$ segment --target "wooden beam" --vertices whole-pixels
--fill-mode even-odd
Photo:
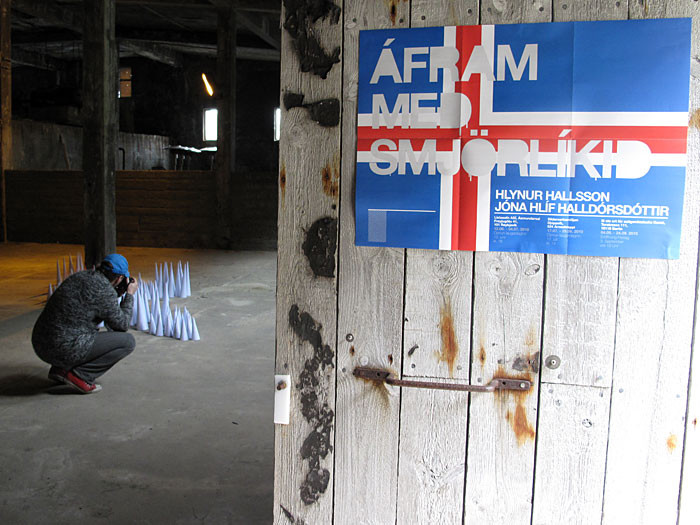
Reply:
[[[16,10],[32,17],[43,20],[59,27],[70,29],[79,33],[82,32],[83,25],[82,20],[82,13],[66,6],[58,6],[56,2],[50,2],[46,0],[12,0],[12,9]]]
[[[38,53],[34,51],[26,50],[15,46],[12,52],[12,66],[28,66],[40,69],[52,71],[60,71],[66,68],[64,62],[46,54]]]
[[[252,15],[248,15],[243,13],[238,13],[237,19],[241,26],[246,28],[262,40],[278,50],[280,49],[280,38],[279,31],[276,35],[271,33],[267,18],[261,17],[257,20],[253,20]]]
[[[120,50],[124,50],[157,62],[163,63],[173,67],[182,67],[182,55],[162,45],[148,42],[131,40],[119,40],[119,46]]]
[[[231,238],[231,180],[235,165],[236,92],[236,13],[233,7],[218,12],[217,88],[216,95],[218,104],[218,131],[216,163],[217,197],[217,213],[219,229],[217,237],[220,246],[230,248]]]
[[[267,61],[280,61],[280,51],[272,49],[265,49],[246,47],[236,47],[236,53],[237,59],[241,59]]]
[[[6,190],[5,171],[11,167],[12,139],[11,57],[11,21],[10,0],[0,0],[0,188],[1,196],[0,205],[2,209],[2,240],[7,242],[6,200]]]
[[[115,0],[84,0],[83,87],[83,163],[84,179],[85,259],[88,266],[99,263],[106,254],[116,251],[115,170],[115,151],[117,143],[117,48],[115,38]]]

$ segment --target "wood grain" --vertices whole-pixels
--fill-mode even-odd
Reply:
[[[697,522],[700,511],[700,500],[697,496],[700,492],[700,441],[700,429],[697,424],[700,416],[700,352],[697,347],[700,340],[700,311],[698,301],[700,294],[700,282],[696,275],[695,312],[692,355],[689,384],[688,399],[685,422],[685,437],[683,443],[683,454],[682,481],[679,505],[679,525],[692,525]],[[700,164],[698,160],[700,156],[700,129],[696,126],[690,126],[688,138],[688,152],[689,164],[688,171],[693,170],[693,177],[696,181],[699,177]],[[700,78],[692,77],[690,85],[691,89],[690,109],[691,115],[700,110]]]
[[[427,523],[456,524],[462,522],[464,499],[465,460],[468,394],[407,388],[402,392],[398,485],[399,500],[397,523]],[[473,252],[422,250],[406,250],[406,281],[403,350],[403,376],[437,377],[453,383],[455,378],[468,382],[471,340],[471,301]],[[411,2],[411,26],[468,25],[478,22],[478,3],[474,0],[459,3],[452,0],[422,1]]]
[[[337,200],[323,193],[323,174],[327,167],[338,172],[341,126],[323,127],[310,119],[308,111],[302,108],[287,109],[282,102],[282,126],[280,144],[280,187],[278,213],[278,268],[276,374],[289,374],[292,378],[290,425],[275,425],[275,458],[274,522],[288,524],[290,515],[299,523],[331,523],[333,511],[334,458],[332,447],[335,429],[335,362],[336,340],[336,262],[337,229],[327,228],[317,239],[323,244],[334,268],[330,276],[316,276],[304,249],[307,234],[320,219],[337,223]],[[342,63],[333,64],[325,79],[309,71],[304,72],[290,31],[282,28],[281,94],[293,93],[303,95],[306,102],[342,97]],[[330,52],[342,46],[342,23],[327,15],[314,22],[307,18],[297,19],[295,27],[303,28],[318,41],[321,47]],[[288,15],[283,4],[281,19],[283,26]],[[328,358],[330,363],[321,365]]]
[[[605,455],[599,453],[599,448],[607,442],[610,389],[571,385],[542,383],[540,399],[540,415],[538,429],[538,450],[535,474],[535,485],[533,525],[568,524],[587,524],[600,523],[605,469]],[[576,446],[567,446],[573,442]]]
[[[485,384],[495,377],[510,377],[531,380],[534,386],[527,392],[510,393],[503,392],[492,395],[472,395],[469,411],[469,427],[465,509],[466,523],[529,523],[531,511],[538,395],[539,357],[543,291],[544,258],[541,254],[491,253],[478,252],[475,258],[474,287],[474,324],[473,333],[474,361],[471,372],[471,384]]]
[[[699,216],[698,187],[700,181],[697,151],[697,133],[689,136],[689,151],[687,168],[680,257],[676,260],[621,259],[610,425],[603,520],[604,524],[618,523],[622,520],[645,524],[675,521],[677,517],[682,457],[682,438],[684,434],[698,254],[698,224]]]
[[[389,355],[393,356],[392,370],[401,371],[401,336],[403,307],[404,251],[399,249],[360,247],[354,246],[354,194],[358,68],[358,46],[360,30],[407,26],[410,4],[404,1],[365,1],[347,2],[344,17],[344,68],[342,168],[341,184],[340,261],[338,313],[338,346],[336,460],[335,524],[380,523],[394,523],[396,519],[400,391],[353,378],[352,371],[358,365],[385,366],[389,364]]]

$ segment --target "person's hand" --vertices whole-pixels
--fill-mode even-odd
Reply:
[[[133,295],[135,294],[137,289],[138,289],[138,283],[136,279],[135,278],[131,278],[131,282],[129,284],[127,288],[127,293]]]

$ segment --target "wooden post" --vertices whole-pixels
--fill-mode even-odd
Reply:
[[[117,145],[118,99],[117,50],[115,38],[115,0],[86,0],[84,4],[83,63],[83,155],[85,234],[85,260],[87,266],[99,263],[105,255],[116,251],[115,168],[115,152]]]
[[[336,397],[335,393],[337,333],[337,263],[341,125],[320,126],[305,108],[288,108],[282,103],[282,133],[280,145],[279,204],[278,211],[278,262],[276,374],[290,375],[291,401],[290,425],[275,425],[275,462],[274,523],[324,524],[333,523],[334,482],[334,442],[336,434]],[[298,51],[312,38],[330,55],[343,44],[343,27],[339,19],[340,11],[326,3],[329,10],[318,19],[302,9],[287,11],[290,2],[283,2],[282,54],[280,85],[283,96],[291,94],[303,95],[305,102],[335,99],[327,116],[330,121],[339,119],[339,108],[342,97],[342,63],[326,62],[328,70],[324,76],[312,73],[300,59]],[[321,56],[313,57],[318,62]]]
[[[10,0],[0,0],[0,186],[1,198],[0,207],[2,211],[2,239],[7,242],[6,190],[5,171],[11,167],[12,141],[12,110],[11,87],[11,22]]]
[[[215,87],[218,107],[216,169],[217,193],[217,244],[223,248],[231,248],[231,228],[232,224],[231,187],[232,175],[235,170],[236,109],[236,13],[235,3],[230,8],[218,10],[217,57],[217,82]]]

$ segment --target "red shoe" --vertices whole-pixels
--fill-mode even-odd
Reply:
[[[65,378],[69,372],[64,369],[60,368],[56,366],[51,366],[48,374],[48,378],[58,383],[65,383]]]
[[[59,376],[61,381],[68,386],[81,393],[86,394],[90,394],[98,392],[102,389],[101,385],[88,383],[77,376],[70,371],[66,371],[64,376]]]

